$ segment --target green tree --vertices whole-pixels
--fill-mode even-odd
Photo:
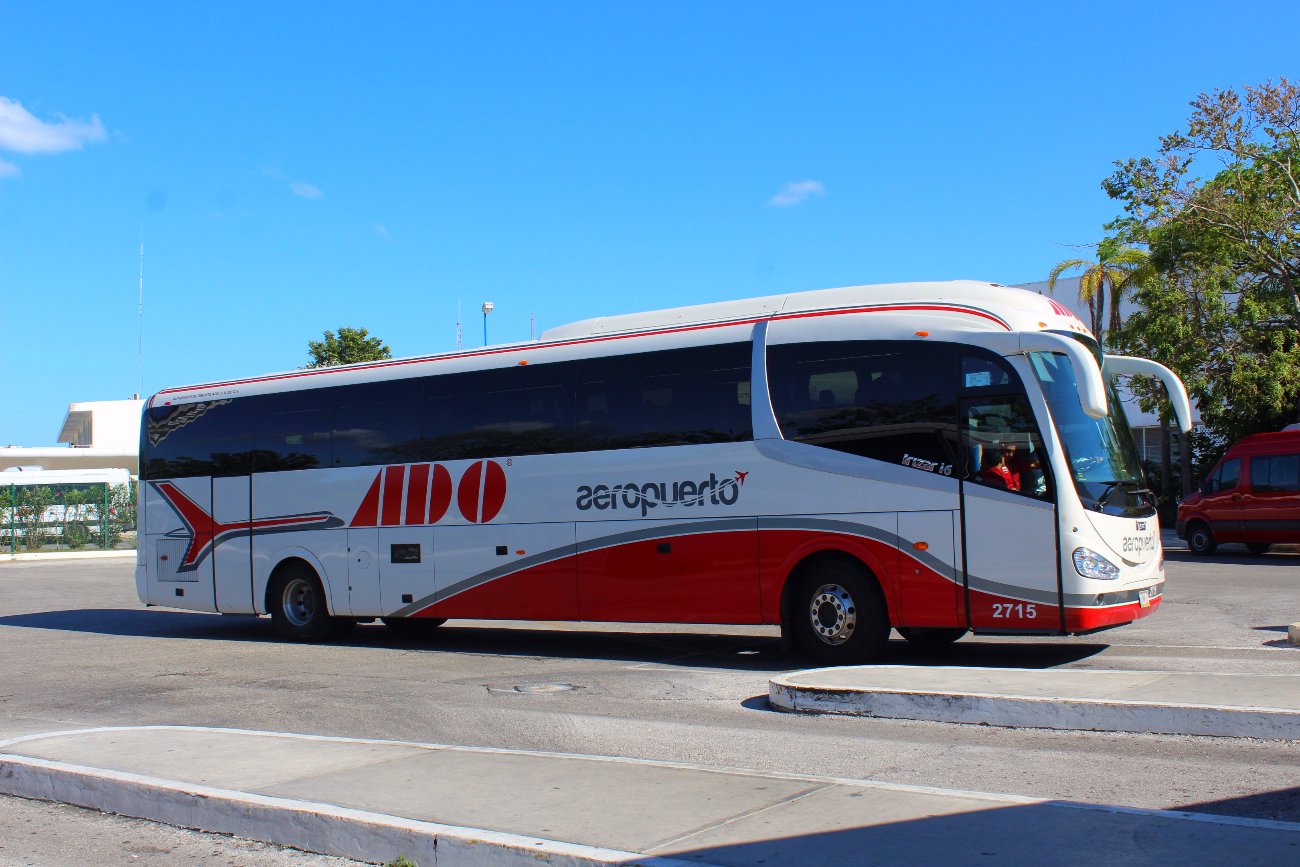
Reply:
[[[344,365],[392,358],[391,349],[378,337],[369,336],[366,328],[358,328],[340,327],[337,332],[324,331],[322,341],[309,341],[308,346],[310,361],[306,368],[314,368]]]
[[[1102,188],[1122,203],[1128,216],[1110,225],[1127,240],[1148,245],[1153,268],[1163,277],[1159,284],[1137,298],[1150,315],[1130,318],[1125,338],[1131,350],[1161,360],[1180,374],[1199,403],[1204,423],[1222,443],[1253,432],[1274,430],[1300,415],[1300,92],[1283,78],[1279,84],[1201,94],[1193,103],[1186,131],[1163,136],[1157,156],[1122,161]],[[1206,181],[1193,172],[1214,165],[1217,172]]]
[[[1048,280],[1048,290],[1053,293],[1056,283],[1065,272],[1081,269],[1079,291],[1080,300],[1087,304],[1090,314],[1090,326],[1099,343],[1104,341],[1108,289],[1109,291],[1109,329],[1115,336],[1122,326],[1120,307],[1126,294],[1145,276],[1148,259],[1146,252],[1120,242],[1118,238],[1108,237],[1098,244],[1095,260],[1078,258],[1064,260],[1052,268]]]

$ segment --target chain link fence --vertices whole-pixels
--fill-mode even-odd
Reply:
[[[134,548],[136,543],[137,499],[136,494],[137,483],[133,481],[127,484],[81,483],[34,485],[0,484],[0,553],[46,552],[95,549]]]

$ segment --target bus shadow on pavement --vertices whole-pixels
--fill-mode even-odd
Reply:
[[[325,644],[344,647],[391,648],[407,652],[452,653],[586,659],[663,664],[691,668],[710,668],[772,672],[818,667],[819,663],[787,653],[776,635],[730,634],[723,632],[667,631],[640,629],[634,624],[615,630],[529,626],[459,625],[455,622],[417,634],[398,634],[379,624],[361,625],[342,639]],[[37,612],[0,616],[0,626],[148,638],[208,640],[286,644],[273,631],[269,618],[160,610],[92,609]],[[1108,645],[1049,638],[1034,642],[960,641],[948,648],[920,650],[901,640],[891,640],[876,664],[930,666],[1050,668],[1076,662],[1104,651]]]

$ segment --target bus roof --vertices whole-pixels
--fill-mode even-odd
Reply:
[[[763,320],[874,312],[899,312],[921,317],[942,316],[950,325],[954,317],[968,323],[971,330],[1027,331],[1052,330],[1089,334],[1088,330],[1066,306],[1037,293],[985,282],[963,280],[869,285],[826,289],[589,319],[546,330],[536,342],[523,342],[335,367],[303,369],[233,380],[165,389],[152,396],[148,406],[225,398],[277,390],[305,388],[425,374],[419,367],[425,363],[460,359],[473,360],[514,353],[641,336],[662,335],[749,324]]]

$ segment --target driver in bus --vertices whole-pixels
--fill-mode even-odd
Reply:
[[[991,462],[978,475],[979,480],[994,487],[1002,487],[1010,491],[1021,491],[1021,472],[1023,461],[1017,458],[1017,443],[1009,442],[1002,445],[1000,450],[996,455],[996,460]]]

